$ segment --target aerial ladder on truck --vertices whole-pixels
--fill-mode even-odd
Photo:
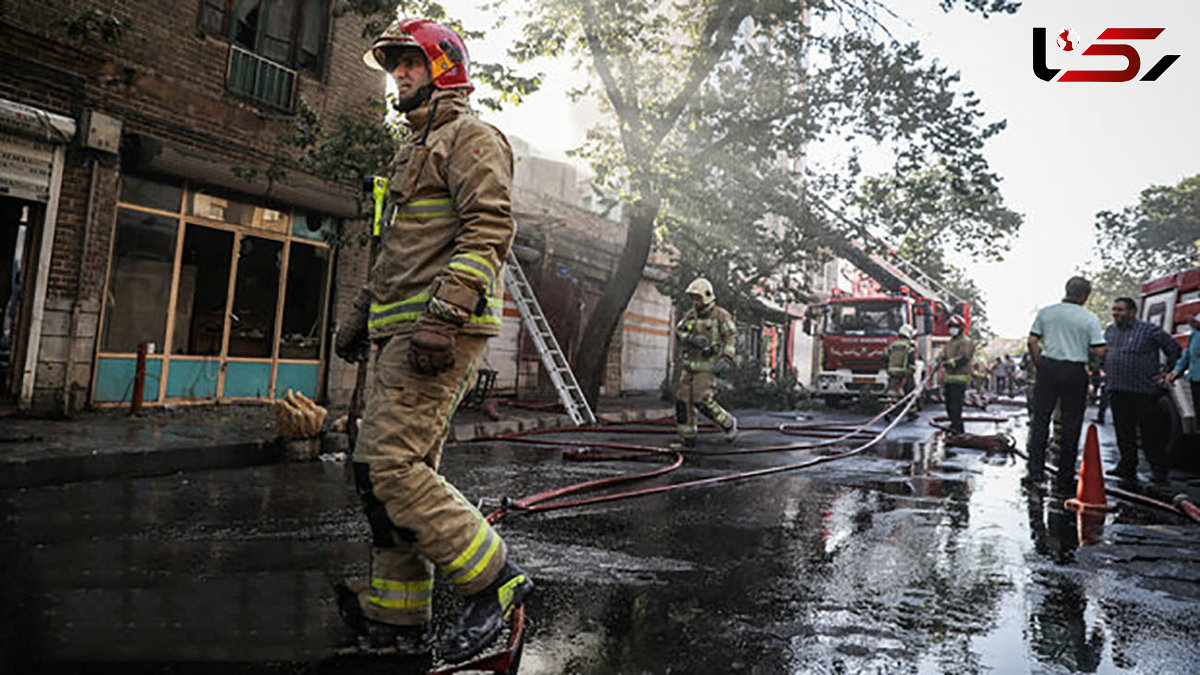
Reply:
[[[927,299],[934,324],[927,332],[934,335],[945,336],[946,323],[953,313],[961,314],[969,330],[970,316],[969,305],[940,283],[915,265],[905,259],[883,242],[872,238],[882,251],[888,254],[887,258],[858,241],[848,241],[837,249],[837,253],[875,280],[886,290],[893,293],[909,295],[918,299]]]

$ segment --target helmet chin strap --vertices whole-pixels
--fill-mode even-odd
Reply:
[[[399,113],[406,113],[415,109],[427,102],[432,94],[434,88],[431,83],[420,88],[410,96],[402,99],[395,100],[392,105],[393,109]]]

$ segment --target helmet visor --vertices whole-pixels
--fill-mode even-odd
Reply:
[[[395,70],[407,54],[414,53],[420,54],[423,61],[425,60],[424,53],[419,47],[411,46],[386,45],[374,48],[371,53],[377,64],[386,72],[390,73]]]

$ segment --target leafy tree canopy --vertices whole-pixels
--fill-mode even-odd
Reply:
[[[958,75],[924,57],[917,44],[897,41],[890,28],[898,21],[886,3],[878,0],[710,0],[692,3],[658,3],[641,0],[530,0],[526,5],[524,37],[511,51],[518,59],[569,55],[594,75],[577,95],[596,95],[609,114],[609,122],[591,130],[580,154],[590,160],[605,193],[628,204],[630,232],[621,267],[628,274],[638,274],[649,250],[648,230],[680,250],[684,276],[697,271],[712,278],[723,295],[764,294],[777,302],[804,298],[805,271],[844,240],[872,231],[994,259],[1021,219],[1002,205],[998,180],[981,153],[985,140],[1003,129],[1003,121],[985,121],[978,96],[957,90]],[[617,278],[606,290],[585,334],[597,341],[580,352],[601,355],[636,282]],[[1017,3],[979,0],[942,0],[943,10],[959,8],[984,14],[1016,11]],[[891,158],[889,172],[868,176],[861,167],[880,153]]]
[[[1124,270],[1139,278],[1146,278],[1200,265],[1200,174],[1182,180],[1175,186],[1153,185],[1142,191],[1138,203],[1115,211],[1101,211],[1096,215],[1097,251],[1105,267],[1114,270]]]

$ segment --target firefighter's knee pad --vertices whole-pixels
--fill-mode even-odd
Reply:
[[[685,401],[677,399],[675,403],[675,408],[676,422],[682,424],[688,422],[688,411],[687,409],[688,403]]]
[[[409,541],[415,541],[415,536],[411,531],[395,527],[388,516],[385,505],[374,495],[370,474],[369,467],[366,463],[354,462],[353,467],[356,491],[363,504],[364,510],[372,535],[372,542],[375,547],[382,548],[391,548],[396,546],[396,537]]]

